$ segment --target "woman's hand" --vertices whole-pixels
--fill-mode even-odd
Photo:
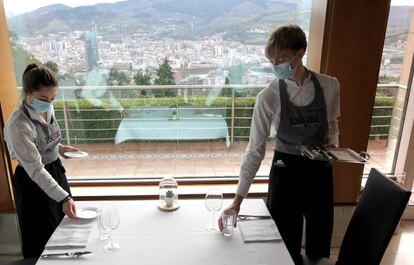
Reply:
[[[73,199],[71,198],[63,203],[62,209],[65,214],[69,217],[72,218],[76,218],[76,207]]]
[[[236,195],[231,205],[228,206],[224,211],[231,209],[235,211],[238,214],[240,210],[240,206],[243,200],[243,197],[239,196],[241,195]],[[222,216],[221,214],[218,220],[218,224],[220,231],[223,231],[224,226],[222,218]]]
[[[80,150],[71,146],[59,145],[59,153],[62,157],[66,159],[71,159],[63,153],[67,152],[75,152]]]

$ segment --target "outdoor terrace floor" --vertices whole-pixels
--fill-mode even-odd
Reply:
[[[195,142],[128,142],[117,145],[109,143],[77,144],[71,144],[83,151],[88,152],[89,156],[81,159],[62,159],[69,179],[90,179],[161,178],[166,176],[179,177],[215,177],[238,176],[243,155],[247,145],[247,141],[235,142],[233,147],[226,148],[224,141],[199,141]],[[371,167],[375,167],[385,173],[389,173],[392,163],[394,148],[387,144],[387,140],[370,140],[368,147],[371,158],[365,167],[364,173],[368,173]],[[274,143],[269,141],[266,150],[266,155],[257,174],[259,176],[267,176],[269,172],[273,155]]]

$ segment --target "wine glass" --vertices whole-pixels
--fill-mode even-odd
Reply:
[[[116,207],[114,206],[110,206],[102,208],[101,213],[98,220],[102,228],[109,231],[109,235],[108,236],[109,242],[108,244],[104,246],[104,251],[107,252],[115,252],[119,250],[120,248],[120,244],[116,243],[113,242],[112,235],[112,230],[116,229],[119,226],[120,222],[120,216],[118,211]]]
[[[223,202],[223,195],[221,191],[218,189],[214,188],[208,190],[206,195],[205,198],[205,203],[207,210],[211,211],[213,216],[213,223],[209,225],[206,227],[208,231],[214,232],[219,230],[219,229],[216,223],[215,213],[219,211],[221,209]]]

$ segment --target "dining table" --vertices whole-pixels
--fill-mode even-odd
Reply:
[[[197,109],[184,107],[176,108],[159,107],[140,110],[131,109],[126,111],[127,115],[122,119],[117,129],[115,136],[115,144],[119,144],[126,141],[136,140],[167,141],[173,141],[216,140],[221,139],[225,141],[225,146],[230,148],[230,142],[229,127],[226,121],[226,117],[218,113],[198,113]]]
[[[77,201],[76,206],[79,211],[86,208],[99,210],[109,206],[115,207],[119,213],[120,221],[119,226],[112,231],[112,240],[120,245],[120,249],[116,252],[106,253],[103,249],[108,242],[99,238],[98,217],[72,219],[65,217],[55,232],[62,228],[81,227],[86,227],[90,228],[86,246],[79,250],[92,252],[78,257],[71,257],[61,256],[40,258],[36,264],[41,265],[63,265],[70,264],[103,265],[107,264],[116,265],[263,265],[290,265],[294,264],[282,239],[264,241],[244,242],[238,225],[234,228],[232,236],[226,236],[220,231],[211,232],[205,228],[213,222],[213,213],[207,210],[204,199],[183,199],[178,201],[180,207],[174,211],[167,211],[160,209],[158,200],[97,201]],[[240,215],[255,216],[270,216],[263,199],[245,199],[241,205]],[[225,199],[221,210],[230,205],[231,200]],[[46,248],[43,254],[49,254],[51,250]],[[220,211],[215,216],[214,221],[217,222]],[[67,248],[52,251],[69,251]]]

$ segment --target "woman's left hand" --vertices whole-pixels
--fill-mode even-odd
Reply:
[[[60,145],[59,148],[59,153],[62,157],[66,159],[71,159],[63,153],[67,152],[75,152],[80,150],[76,148],[71,146]]]

